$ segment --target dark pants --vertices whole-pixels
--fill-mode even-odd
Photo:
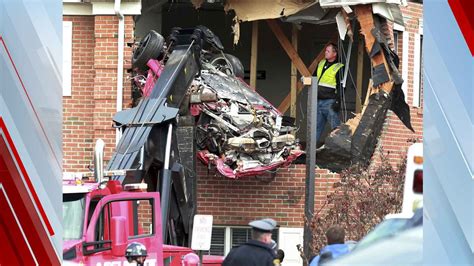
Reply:
[[[340,125],[340,123],[339,114],[333,110],[332,106],[335,101],[335,99],[318,99],[317,116],[317,141],[319,141],[321,135],[325,127],[326,122],[330,122],[331,130],[335,128]]]

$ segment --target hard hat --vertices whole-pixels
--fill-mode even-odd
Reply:
[[[130,263],[138,258],[147,256],[147,250],[145,246],[141,243],[135,242],[133,242],[129,244],[126,249],[125,256],[126,257],[128,262]]]

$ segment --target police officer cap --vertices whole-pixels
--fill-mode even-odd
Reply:
[[[272,232],[272,230],[274,230],[277,225],[277,222],[274,220],[270,218],[264,218],[266,219],[257,220],[250,222],[249,225],[254,229],[265,232]]]

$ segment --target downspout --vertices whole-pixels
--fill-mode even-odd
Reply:
[[[121,4],[121,0],[115,0],[114,7],[115,15],[119,18],[118,31],[118,44],[117,79],[117,87],[116,110],[117,112],[122,111],[123,99],[123,76],[124,42],[124,15],[121,13],[120,8]],[[116,146],[121,138],[122,133],[120,129],[116,129]]]

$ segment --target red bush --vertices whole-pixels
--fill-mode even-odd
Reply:
[[[334,187],[335,191],[328,195],[326,203],[321,209],[317,211],[311,222],[311,228],[314,236],[312,246],[313,254],[318,254],[321,248],[326,245],[325,231],[330,227],[334,225],[338,225],[344,228],[346,233],[346,240],[359,240],[364,236],[388,214],[400,212],[403,198],[403,187],[406,164],[406,159],[402,158],[397,167],[392,167],[387,158],[388,154],[380,153],[381,163],[369,170],[358,166],[354,166],[342,172],[340,181],[334,183]]]

